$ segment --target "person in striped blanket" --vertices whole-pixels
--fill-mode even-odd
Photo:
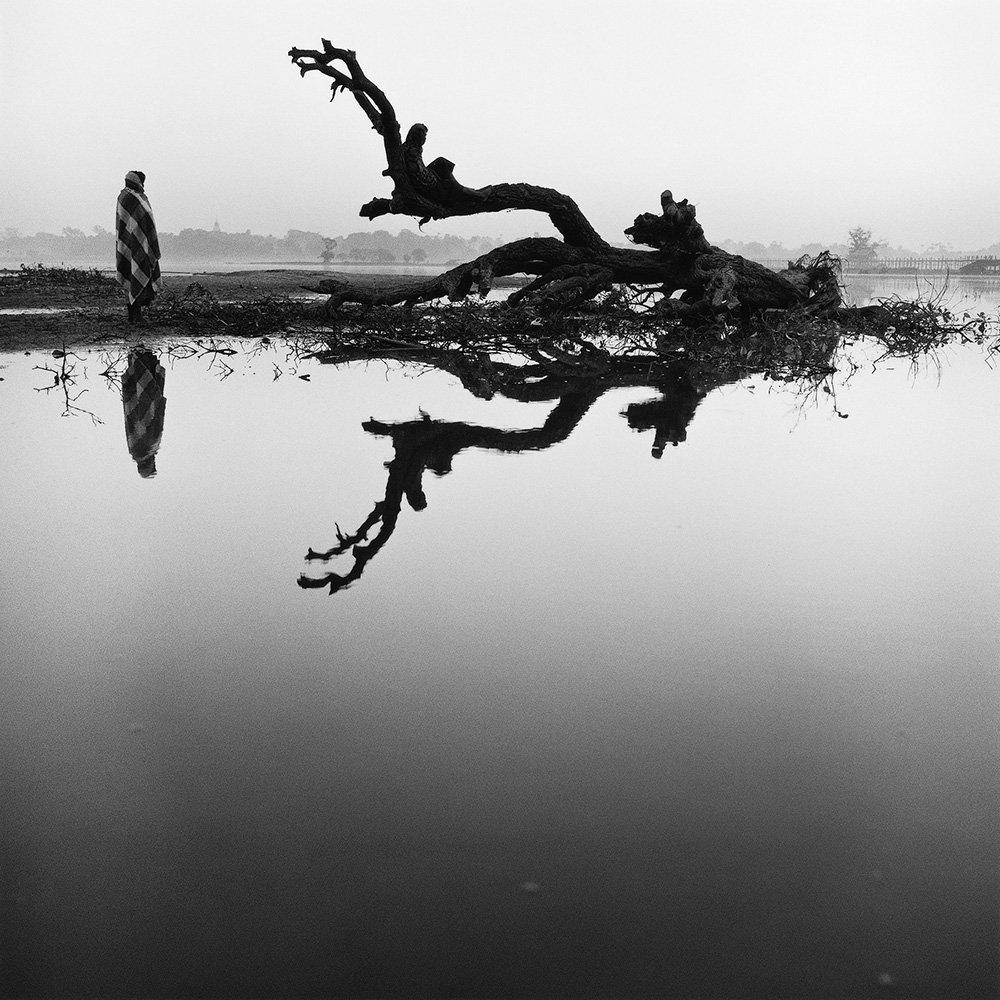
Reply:
[[[160,251],[156,229],[148,199],[144,191],[145,174],[141,171],[129,171],[125,177],[125,186],[118,196],[116,216],[116,262],[119,278],[127,293],[127,316],[129,324],[141,322],[141,307],[150,303],[162,287],[159,263]]]

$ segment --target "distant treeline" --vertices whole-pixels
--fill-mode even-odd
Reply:
[[[744,242],[725,240],[718,242],[720,248],[730,253],[740,255],[749,259],[764,261],[781,260],[797,260],[803,256],[815,257],[825,249],[845,260],[852,256],[852,247],[846,243],[825,244],[816,242],[789,247],[777,242],[765,243],[757,241]],[[1000,240],[990,246],[973,251],[956,249],[940,243],[933,244],[918,251],[903,247],[878,244],[875,254],[879,259],[921,258],[946,259],[966,259],[972,256],[1000,256]]]
[[[316,232],[291,229],[282,237],[245,232],[227,233],[216,226],[213,230],[184,229],[177,233],[159,233],[164,265],[198,262],[273,262],[387,264],[426,263],[436,265],[454,264],[469,260],[503,243],[502,238],[476,236],[467,238],[445,234],[425,234],[406,229],[395,235],[383,230],[329,236]],[[114,263],[115,234],[97,225],[89,232],[67,227],[60,234],[46,233],[25,236],[11,227],[0,232],[0,263],[80,263],[111,267]],[[719,245],[726,251],[756,260],[795,260],[805,255],[814,256],[826,249],[847,260],[852,250],[848,244],[811,243],[790,247],[777,243],[723,241]],[[917,251],[902,247],[878,245],[877,256],[882,259],[927,257],[940,258],[968,257],[969,250],[957,250],[939,243]],[[976,256],[1000,255],[1000,242],[972,252]]]
[[[324,260],[333,263],[416,263],[443,264],[468,260],[500,244],[503,240],[487,237],[464,238],[450,235],[426,235],[405,229],[397,235],[382,230],[329,237],[318,232],[290,230],[282,237],[245,232],[231,233],[217,229],[185,229],[177,233],[161,232],[159,236],[163,262],[169,268],[170,262],[229,261],[236,262],[293,261],[319,264]],[[114,265],[115,235],[102,227],[96,226],[89,233],[67,226],[61,234],[43,233],[24,235],[9,227],[0,234],[0,261],[19,263],[48,263],[79,262]]]

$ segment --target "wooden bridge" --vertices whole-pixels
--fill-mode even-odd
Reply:
[[[948,273],[966,276],[993,276],[1000,277],[1000,258],[993,256],[967,256],[952,258],[878,258],[863,262],[853,262],[848,258],[843,258],[843,273],[873,274],[878,275],[933,273],[942,274]],[[787,267],[788,261],[784,259],[759,259],[758,262],[775,270],[782,270]]]

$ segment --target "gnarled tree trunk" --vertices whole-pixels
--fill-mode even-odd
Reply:
[[[526,183],[499,183],[477,188],[466,187],[454,177],[454,163],[441,156],[425,165],[423,154],[428,132],[426,125],[414,124],[403,139],[394,108],[381,89],[365,75],[354,51],[335,47],[325,38],[319,50],[291,48],[289,55],[302,74],[315,71],[331,77],[333,97],[344,91],[352,95],[383,141],[387,166],[383,174],[393,181],[392,196],[372,198],[359,213],[370,220],[388,214],[413,216],[422,221],[519,209],[545,212],[562,238],[533,238],[514,241],[434,277],[376,290],[359,288],[338,280],[320,281],[315,290],[329,293],[328,309],[350,302],[372,305],[412,304],[445,297],[457,302],[475,290],[484,297],[496,277],[523,272],[536,278],[507,300],[540,299],[571,305],[586,301],[619,283],[654,286],[665,295],[659,307],[668,315],[701,321],[727,314],[739,319],[761,310],[801,307],[812,313],[828,314],[840,305],[836,270],[826,261],[795,265],[780,273],[710,245],[696,219],[695,207],[684,200],[676,202],[669,190],[661,194],[661,214],[642,213],[625,232],[633,242],[653,248],[648,250],[613,247],[598,234],[572,198],[556,190]],[[683,289],[681,300],[668,298]]]

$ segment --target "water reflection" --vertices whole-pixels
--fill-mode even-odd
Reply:
[[[393,534],[405,499],[413,511],[425,510],[427,503],[422,481],[425,470],[441,477],[451,472],[455,456],[470,448],[509,453],[544,450],[567,439],[597,399],[613,388],[648,386],[659,391],[658,397],[629,405],[621,414],[635,431],[654,431],[651,456],[661,459],[665,445],[682,443],[699,404],[711,390],[745,377],[747,371],[710,370],[678,358],[655,368],[646,361],[640,366],[625,358],[615,374],[601,378],[566,377],[553,374],[540,375],[536,365],[504,370],[502,380],[487,379],[481,370],[474,373],[462,365],[458,352],[438,357],[436,366],[458,374],[469,392],[482,397],[494,391],[520,402],[558,400],[542,425],[524,430],[432,419],[424,412],[419,419],[391,423],[375,419],[363,422],[362,428],[370,434],[390,438],[395,455],[386,465],[388,475],[384,497],[376,503],[356,531],[345,533],[335,524],[337,543],[327,550],[308,549],[307,561],[326,563],[349,552],[353,561],[346,573],[330,571],[318,576],[301,574],[297,584],[306,589],[327,587],[332,595],[355,582]]]
[[[995,315],[1000,293],[1000,282],[996,278],[984,277],[972,278],[952,273],[948,274],[875,275],[851,275],[845,285],[845,300],[848,304],[862,306],[889,299],[909,299],[939,300],[957,312],[966,309],[976,311],[983,308]]]
[[[155,458],[160,446],[164,425],[166,402],[164,393],[165,381],[165,371],[153,353],[147,348],[141,346],[129,351],[127,367],[122,377],[122,396],[124,412],[126,440],[129,453],[136,463],[139,475],[143,478],[150,478],[156,475]]]
[[[36,359],[12,360],[6,383],[0,508],[11,525],[0,630],[1,782],[2,995],[405,995],[856,996],[907,996],[997,996],[996,679],[997,379],[976,351],[952,352],[945,378],[910,379],[903,363],[851,379],[852,420],[796,419],[785,393],[715,391],[762,368],[744,342],[719,359],[722,375],[689,359],[594,380],[486,369],[467,354],[465,379],[481,393],[526,402],[485,407],[444,377],[384,379],[376,366],[270,380],[273,352],[243,381],[154,346],[172,381],[169,461],[154,484],[139,482],[115,430],[59,418],[63,392],[34,393]],[[371,511],[369,532],[316,572],[353,570],[355,548],[402,533],[356,594],[329,601],[291,585],[307,543],[334,544],[332,514],[362,525]],[[122,395],[113,383],[87,397],[100,415],[122,419]],[[476,460],[541,447],[536,459]],[[425,503],[430,512],[407,525],[403,508]],[[61,561],[39,560],[38,537]]]
[[[658,398],[631,404],[622,412],[631,428],[638,431],[653,429],[655,433],[651,451],[653,458],[660,459],[667,444],[676,446],[687,439],[687,428],[693,418],[696,409],[707,393],[698,389],[694,384],[689,373],[683,366],[677,365],[655,385],[662,395]]]
[[[425,413],[420,419],[389,424],[375,419],[364,422],[362,426],[368,433],[390,437],[394,448],[394,458],[387,463],[388,475],[384,498],[376,503],[371,512],[355,532],[345,534],[337,527],[337,545],[322,553],[310,548],[306,558],[325,562],[352,549],[353,564],[346,574],[329,572],[319,577],[300,576],[298,583],[303,588],[329,587],[331,595],[359,579],[368,563],[384,546],[395,529],[404,498],[415,512],[425,509],[428,503],[421,482],[426,469],[440,477],[452,471],[452,461],[458,453],[469,448],[479,448],[504,452],[542,450],[567,438],[593,403],[602,393],[602,388],[567,389],[540,428],[510,430],[466,423],[433,420]],[[368,535],[377,525],[378,531],[369,542]]]

